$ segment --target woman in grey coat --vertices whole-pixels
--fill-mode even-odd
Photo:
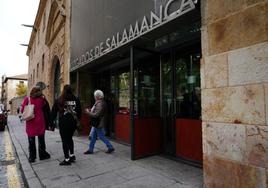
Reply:
[[[111,144],[108,139],[104,136],[103,127],[104,127],[107,120],[107,107],[105,101],[102,99],[104,99],[104,95],[102,91],[100,90],[96,90],[94,93],[95,103],[91,109],[92,110],[86,109],[85,111],[89,116],[92,121],[92,137],[89,145],[89,149],[83,154],[93,154],[94,146],[96,142],[96,137],[98,136],[103,142],[107,147],[109,149],[105,152],[108,153],[112,153],[114,150],[113,146]],[[95,120],[94,123],[95,122],[93,126],[93,119]]]

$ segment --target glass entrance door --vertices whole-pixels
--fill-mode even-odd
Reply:
[[[200,50],[191,50],[194,49],[200,49],[194,47],[184,50],[178,50],[174,49],[167,53],[161,57],[162,65],[162,107],[163,129],[163,153],[192,161],[202,162],[202,145],[201,114],[201,107],[200,76]]]
[[[168,53],[161,56],[162,81],[162,107],[163,129],[163,152],[168,155],[175,155],[175,120],[174,99],[174,71],[173,66],[174,68],[173,61],[173,53],[172,51]]]
[[[134,82],[133,86],[134,94],[134,107],[133,111],[134,115],[132,129],[132,149],[133,159],[141,158],[157,154],[161,152],[161,130],[162,132],[160,113],[160,56],[158,53],[154,52],[144,49],[139,48],[134,50]]]

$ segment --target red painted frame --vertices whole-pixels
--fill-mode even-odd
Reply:
[[[202,122],[201,120],[181,119],[176,119],[176,156],[181,157],[202,163],[203,158],[202,145]]]
[[[130,124],[130,115],[128,114],[116,114],[115,117],[115,136],[117,140],[125,142],[130,144],[130,135],[131,131]]]
[[[162,138],[161,131],[161,122],[160,118],[142,118],[136,117],[135,120],[135,129],[134,146],[135,158],[138,158],[158,153],[160,153],[161,149]],[[116,114],[115,119],[115,131],[116,139],[127,143],[131,143],[131,136],[130,119],[130,115],[128,114]]]
[[[139,158],[159,153],[161,152],[161,146],[162,140],[161,129],[162,131],[160,117],[156,117],[158,118],[136,118],[135,121],[135,158]]]

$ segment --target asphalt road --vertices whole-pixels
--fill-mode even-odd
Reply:
[[[27,187],[23,182],[22,174],[20,169],[20,165],[13,146],[9,133],[7,127],[4,132],[0,132],[0,187],[3,188],[20,188]]]

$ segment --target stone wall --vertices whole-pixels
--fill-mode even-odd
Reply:
[[[51,105],[53,100],[54,92],[54,77],[56,65],[55,64],[55,58],[59,58],[61,73],[60,71],[61,77],[60,75],[61,88],[65,84],[69,83],[69,78],[70,46],[69,42],[70,38],[70,24],[70,0],[60,1],[47,0],[46,3],[41,4],[38,11],[35,22],[37,30],[35,35],[32,34],[33,42],[29,54],[29,61],[28,76],[29,80],[28,85],[29,91],[37,82],[41,81],[50,86],[43,91],[47,98]],[[44,61],[44,66],[42,69],[42,61]]]
[[[23,97],[16,97],[11,100],[12,102],[9,114],[14,115],[18,115],[17,110],[19,106],[20,108],[20,104],[21,105],[23,100],[25,96],[21,96]]]
[[[19,80],[10,78],[10,79],[7,80],[5,86],[6,96],[6,100],[4,102],[6,106],[7,110],[12,110],[12,103],[9,103],[13,101],[11,100],[18,97],[17,93],[16,95],[16,90],[18,83],[19,85],[21,81],[22,82],[26,85],[27,85],[27,81],[23,80]]]
[[[268,63],[268,0],[202,0],[202,51],[203,57],[201,67],[202,107],[203,130],[204,174],[204,187],[244,187],[267,187],[268,177]]]

